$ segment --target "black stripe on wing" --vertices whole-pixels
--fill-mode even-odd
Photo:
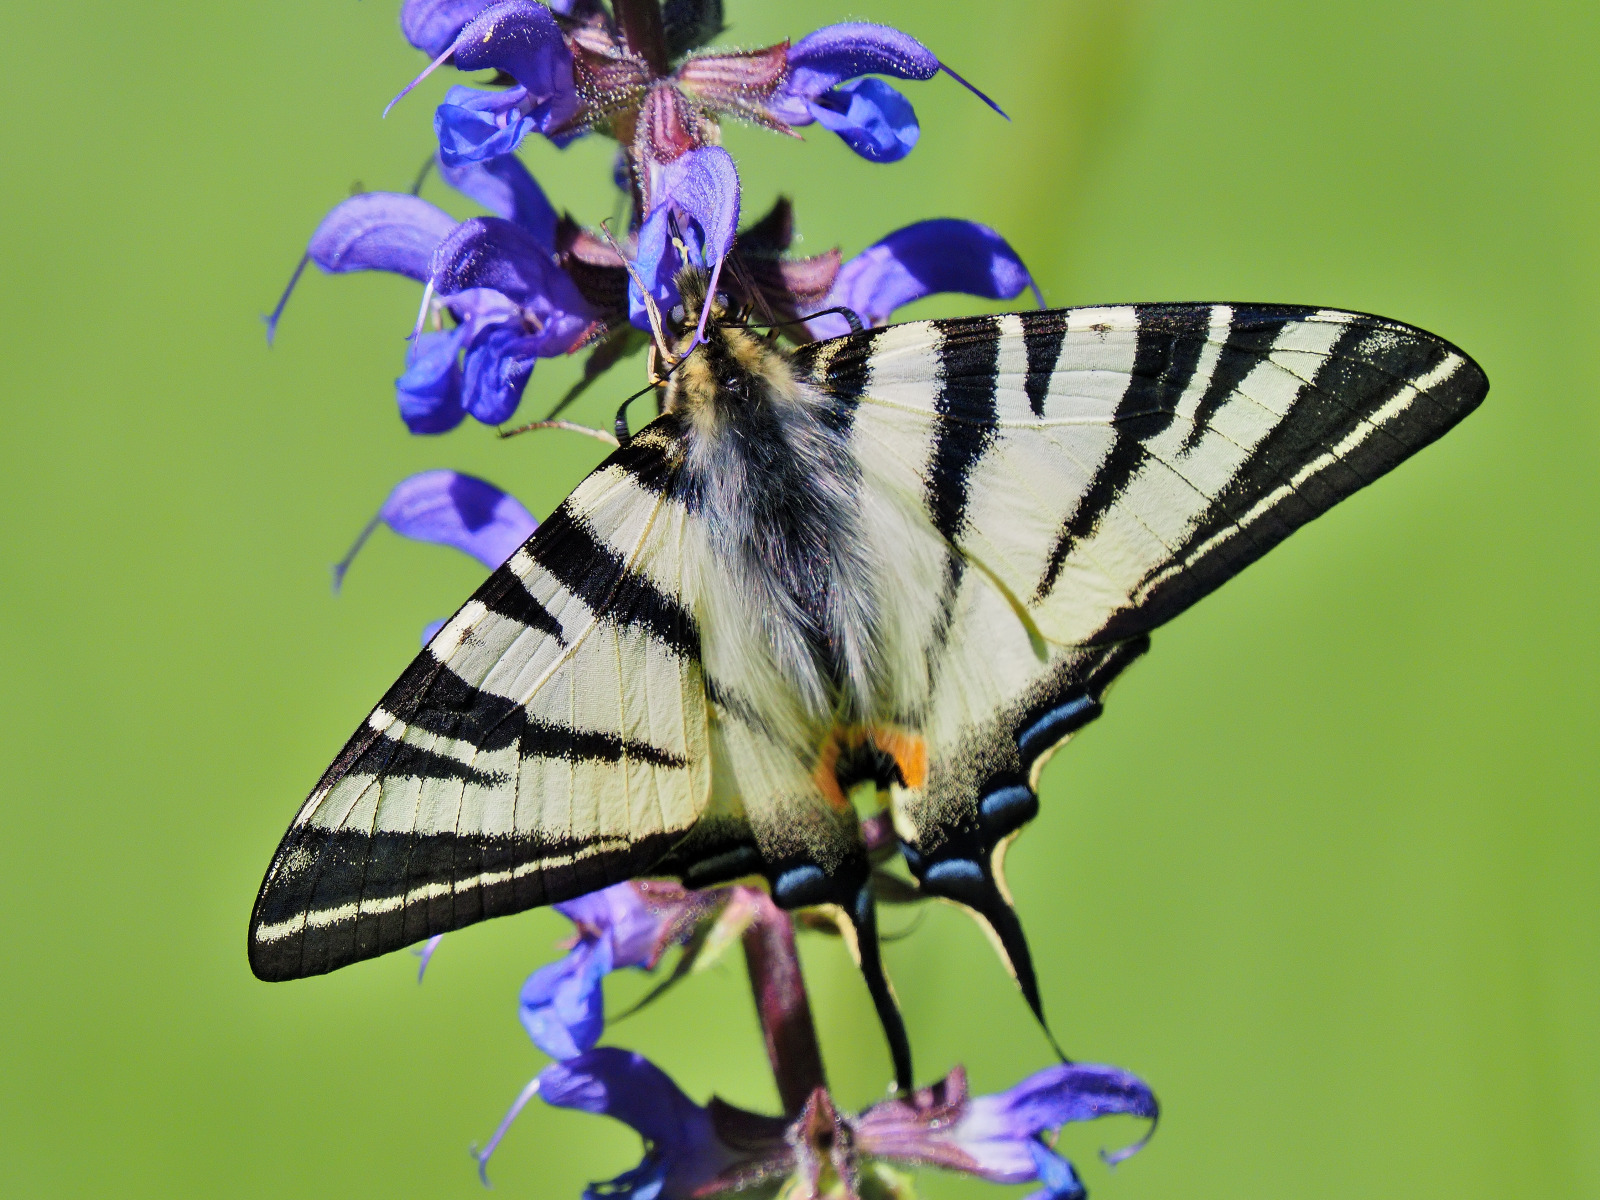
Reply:
[[[559,901],[577,893],[550,889],[548,875],[541,870],[517,871],[517,864],[571,860],[582,893],[639,875],[664,856],[682,834],[654,834],[625,843],[615,839],[436,833],[416,845],[407,834],[309,828],[299,832],[295,847],[317,871],[279,871],[257,902],[251,930],[312,918],[296,935],[250,944],[251,966],[259,979],[278,982],[322,973],[485,919]],[[347,904],[348,912],[339,911],[343,897],[361,897]]]
[[[1210,319],[1209,307],[1156,305],[1135,307],[1137,322],[1134,360],[1128,384],[1113,413],[1114,440],[1109,452],[1099,463],[1084,494],[1064,522],[1052,546],[1033,598],[1040,603],[1053,587],[1074,547],[1093,535],[1131,480],[1150,460],[1144,443],[1162,434],[1173,422],[1179,401],[1192,381],[1205,345]]]
[[[1062,310],[1024,312],[1019,315],[1022,323],[1025,355],[1024,389],[1035,417],[1044,418],[1046,403],[1067,331],[1067,313]]]
[[[1148,630],[1176,615],[1267,552],[1293,532],[1444,434],[1479,405],[1488,391],[1488,379],[1475,362],[1451,344],[1421,330],[1382,318],[1356,315],[1340,335],[1322,366],[1298,390],[1285,417],[1276,423],[1202,515],[1170,560],[1150,574],[1145,595],[1111,616],[1094,641],[1114,641]],[[1235,328],[1253,323],[1251,312],[1236,310]],[[1271,310],[1262,321],[1278,321],[1280,312]],[[1424,385],[1407,400],[1406,390]]]
[[[252,967],[262,979],[284,979],[319,973],[493,916],[568,898],[642,873],[682,835],[682,830],[637,838],[551,839],[532,835],[493,835],[427,828],[393,832],[316,825],[308,812],[284,837],[255,902],[249,946]],[[516,744],[519,756],[608,763],[634,761],[668,769],[686,766],[681,756],[636,738],[530,720],[522,704],[473,686],[424,648],[320,779],[317,792],[325,794],[348,776],[357,787],[446,785],[503,791],[516,785],[509,772],[472,766],[476,754],[494,754]],[[680,653],[695,653],[697,634],[682,605],[626,565],[567,504],[537,530],[522,549],[575,594],[603,621],[642,627]],[[489,611],[484,621],[513,623],[543,636],[524,640],[530,655],[551,640],[567,645],[559,623],[508,565],[500,567],[471,598]],[[657,423],[600,467],[622,469],[652,495],[669,491],[676,462],[671,430]]]
[[[927,506],[937,529],[949,540],[955,541],[965,523],[969,484],[973,472],[994,439],[998,420],[996,399],[1000,342],[998,318],[988,316],[933,322],[938,331],[935,412],[942,418],[934,425],[934,442],[927,473]]]
[[[1271,351],[1275,342],[1287,326],[1312,314],[1316,310],[1297,306],[1233,307],[1228,330],[1206,389],[1198,403],[1191,426],[1185,434],[1183,450],[1191,450],[1205,433],[1212,419],[1248,376]]]
[[[591,610],[611,623],[642,628],[683,657],[698,658],[699,633],[689,612],[642,574],[630,570],[624,558],[598,536],[582,513],[575,510],[569,497],[542,525],[526,547],[531,557]]]
[[[861,332],[797,347],[791,358],[791,366],[797,376],[816,386],[831,403],[822,418],[832,431],[846,437],[853,424],[855,413],[870,377],[872,358],[880,331],[870,329]]]

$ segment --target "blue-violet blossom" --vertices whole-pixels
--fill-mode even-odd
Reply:
[[[719,117],[745,119],[785,134],[815,122],[837,134],[855,152],[875,162],[896,161],[910,152],[921,133],[913,108],[901,93],[875,76],[926,81],[942,70],[971,88],[916,38],[887,26],[856,22],[824,27],[799,40],[754,50],[695,54],[672,64],[651,64],[598,5],[565,5],[559,14],[531,0],[502,0],[467,18],[471,4],[439,0],[408,4],[402,21],[412,42],[437,57],[401,96],[447,60],[461,70],[494,69],[516,83],[502,92],[453,87],[435,116],[441,154],[446,162],[481,161],[513,151],[534,131],[561,145],[591,127],[632,141],[644,209],[653,209],[660,184],[655,172],[685,153],[720,142]],[[721,24],[701,20],[693,33],[668,50],[689,49]]]
[[[664,1072],[639,1054],[604,1046],[550,1065],[524,1090],[484,1154],[492,1150],[508,1124],[534,1094],[553,1105],[609,1116],[631,1126],[647,1142],[643,1161],[623,1175],[585,1190],[585,1200],[614,1197],[632,1200],[701,1200],[759,1189],[768,1194],[783,1179],[795,1179],[797,1196],[860,1196],[862,1181],[884,1166],[931,1166],[1005,1184],[1040,1183],[1026,1200],[1080,1200],[1087,1194],[1073,1166],[1044,1140],[1066,1124],[1119,1114],[1156,1120],[1160,1107],[1147,1086],[1134,1075],[1108,1066],[1069,1063],[1048,1067],[998,1095],[969,1096],[964,1071],[957,1066],[943,1081],[903,1099],[885,1100],[856,1115],[841,1113],[821,1087],[793,1122],[748,1112],[714,1098],[705,1107],[691,1101]],[[1144,1141],[1103,1157],[1117,1162],[1141,1148]]]

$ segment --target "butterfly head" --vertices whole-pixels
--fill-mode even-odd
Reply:
[[[701,269],[687,268],[676,277],[681,300],[664,318],[664,331],[670,338],[664,407],[710,425],[720,425],[744,405],[781,397],[793,392],[793,379],[784,354],[767,338],[752,331],[745,323],[748,314],[736,306],[727,294],[711,290],[709,276]]]

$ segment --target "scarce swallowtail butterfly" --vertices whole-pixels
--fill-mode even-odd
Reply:
[[[694,341],[704,277],[680,278],[689,318],[668,330],[675,352],[657,418],[604,461],[437,633],[347,743],[295,818],[265,876],[249,926],[249,962],[262,980],[288,980],[333,970],[489,918],[559,901],[638,876],[673,876],[694,887],[759,876],[783,907],[837,906],[886,1031],[900,1087],[912,1085],[909,1044],[879,957],[870,869],[854,796],[867,787],[889,808],[908,868],[924,892],[965,905],[989,928],[1035,1015],[1043,1016],[1029,953],[1001,873],[1005,848],[1037,811],[1041,767],[1072,733],[1099,715],[1108,684],[1148,647],[1148,635],[1305,524],[1446,432],[1481,402],[1489,385],[1478,365],[1446,341],[1392,320],[1342,311],[1275,305],[1157,303],[902,323],[784,350],[713,304],[703,343]]]

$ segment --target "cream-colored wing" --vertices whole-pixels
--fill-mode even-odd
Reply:
[[[707,717],[695,622],[682,597],[682,554],[688,515],[670,488],[677,471],[677,443],[652,429],[603,462],[442,628],[370,715],[317,785],[280,845],[257,899],[249,934],[251,967],[263,979],[290,979],[324,972],[484,919],[566,899],[641,874],[672,850],[705,810],[712,790]]]

